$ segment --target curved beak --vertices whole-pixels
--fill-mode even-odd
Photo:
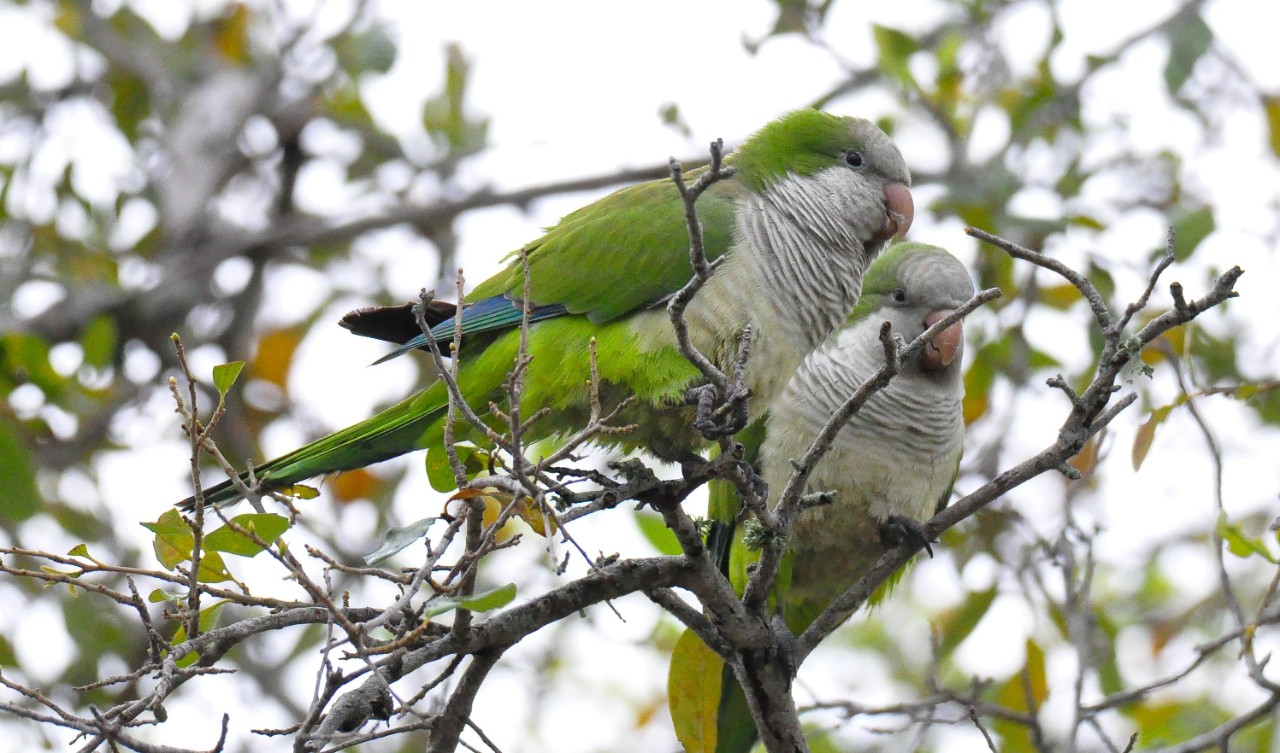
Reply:
[[[928,343],[918,356],[920,365],[923,371],[942,371],[954,361],[961,347],[963,340],[962,321],[957,321],[943,330]],[[952,313],[951,309],[942,309],[929,313],[924,320],[924,327],[928,328]]]
[[[885,221],[876,237],[880,241],[886,241],[894,237],[903,238],[911,226],[914,216],[914,207],[912,195],[909,188],[905,184],[896,182],[889,182],[884,189],[886,212]]]

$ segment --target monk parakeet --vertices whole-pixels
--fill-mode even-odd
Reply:
[[[838,596],[868,570],[886,549],[882,538],[925,521],[947,503],[963,449],[962,325],[958,322],[945,329],[882,390],[871,397],[841,431],[828,453],[815,465],[805,492],[836,492],[833,503],[809,508],[795,520],[772,600],[793,632],[800,633]],[[846,325],[806,359],[768,410],[755,458],[772,494],[780,493],[792,472],[791,460],[801,458],[830,415],[885,363],[878,330],[886,320],[908,343],[974,295],[974,285],[964,266],[945,250],[921,244],[905,243],[892,246],[868,269],[862,296]],[[672,710],[682,742],[693,751],[747,751],[754,742],[755,730],[740,687],[715,654],[687,631],[672,661]],[[731,487],[721,483],[711,491],[711,511],[719,529],[711,538],[732,547],[725,562],[731,580],[740,594],[748,577],[748,565],[759,558],[744,545],[741,525],[732,536],[723,535],[741,508]],[[719,701],[702,696],[684,697],[691,687],[716,687]],[[695,680],[679,663],[695,666]]]
[[[709,260],[725,257],[685,312],[695,347],[725,370],[732,364],[744,327],[753,327],[753,351],[744,379],[752,394],[746,410],[752,421],[771,403],[804,357],[844,321],[859,298],[864,270],[891,237],[904,235],[913,217],[909,170],[894,143],[870,121],[801,109],[764,126],[727,158],[735,175],[711,186],[697,204]],[[604,403],[612,406],[631,394],[638,398],[617,422],[637,424],[636,430],[600,439],[627,452],[641,447],[669,459],[685,459],[704,445],[685,400],[687,391],[705,380],[678,352],[665,304],[692,276],[683,204],[671,180],[658,180],[627,187],[571,214],[523,249],[528,259],[531,363],[525,378],[524,416],[541,407],[552,411],[527,431],[529,440],[580,430],[588,414],[589,341],[596,339]],[[364,421],[259,466],[254,470],[261,490],[281,489],[317,475],[358,468],[440,443],[446,404],[446,385],[439,382]],[[477,286],[463,301],[459,385],[468,402],[481,414],[497,399],[517,354],[525,284],[522,261],[516,253],[507,269]],[[353,312],[342,323],[356,333],[405,343],[397,353],[424,343],[406,306]],[[435,335],[446,354],[454,332],[451,305],[434,306]],[[235,501],[240,495],[228,482],[206,490],[205,501],[212,504]]]

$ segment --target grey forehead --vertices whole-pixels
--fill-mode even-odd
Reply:
[[[975,292],[975,285],[966,268],[951,254],[941,251],[916,254],[904,260],[898,275],[899,281],[915,298],[931,304],[958,306],[972,297]]]
[[[864,119],[856,119],[855,132],[871,160],[876,163],[887,178],[901,182],[909,186],[911,182],[910,172],[905,160],[897,146],[885,132],[872,122]]]

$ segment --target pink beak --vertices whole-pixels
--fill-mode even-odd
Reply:
[[[881,241],[886,241],[894,237],[904,237],[911,225],[914,217],[914,207],[912,195],[909,188],[904,184],[896,182],[886,184],[884,191],[886,210],[885,221],[875,239]]]
[[[963,339],[962,321],[957,321],[947,327],[927,344],[920,354],[919,359],[921,367],[924,371],[940,371],[950,365],[955,359],[960,349]],[[944,309],[931,312],[924,318],[924,326],[927,328],[951,314],[952,310]]]

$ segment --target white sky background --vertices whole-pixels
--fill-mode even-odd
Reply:
[[[771,2],[665,0],[628,4],[592,2],[385,2],[380,5],[403,44],[392,73],[364,84],[370,108],[389,129],[406,135],[418,127],[422,99],[434,93],[443,75],[443,44],[456,41],[474,65],[468,100],[474,113],[490,116],[492,149],[462,167],[462,185],[513,189],[700,154],[714,137],[736,144],[766,121],[818,97],[842,78],[831,55],[793,36],[769,41],[752,57],[740,40],[764,36],[776,16]],[[1136,47],[1121,69],[1100,79],[1090,91],[1086,119],[1153,155],[1166,148],[1186,155],[1187,186],[1216,205],[1218,226],[1197,264],[1241,264],[1247,270],[1228,322],[1215,316],[1207,326],[1259,326],[1250,346],[1258,378],[1280,374],[1276,344],[1275,259],[1263,236],[1274,233],[1280,181],[1259,114],[1245,112],[1209,140],[1170,103],[1159,74],[1168,52],[1160,41]],[[656,617],[638,601],[622,601],[625,624],[601,608],[563,634],[572,666],[544,690],[529,688],[527,672],[498,671],[477,703],[476,720],[504,751],[668,750],[677,747],[665,722],[634,730],[635,706],[654,702],[664,717],[665,666],[646,645]],[[1213,518],[1210,465],[1185,412],[1176,412],[1161,432],[1142,472],[1133,473],[1127,455],[1141,415],[1133,408],[1119,424],[1103,480],[1116,504],[1098,512],[1100,555],[1116,562],[1133,561],[1151,542],[1187,530],[1204,530]],[[290,392],[317,425],[338,428],[368,416],[375,406],[408,393],[417,375],[409,358],[367,369],[386,348],[337,330],[312,334],[300,349]],[[136,449],[107,456],[98,466],[103,504],[122,511],[122,534],[146,541],[131,521],[154,519],[170,501],[185,496],[186,452],[167,401],[156,400],[134,420],[126,438]],[[1205,404],[1228,458],[1225,497],[1232,515],[1274,507],[1280,483],[1280,440],[1239,407],[1223,400]],[[390,230],[356,247],[338,285],[352,294],[325,316],[332,321],[382,287],[407,300],[440,276],[432,250]],[[499,258],[598,193],[542,199],[526,213],[511,209],[477,210],[458,221],[459,257],[473,284],[497,269]],[[1063,4],[1068,46],[1052,61],[1058,77],[1078,77],[1087,54],[1100,53],[1175,7],[1173,2],[1134,3],[1093,0]],[[1280,6],[1240,0],[1211,2],[1205,17],[1255,82],[1272,93],[1280,89],[1274,34],[1280,23]],[[910,31],[933,25],[940,5],[926,0],[873,4],[846,0],[835,5],[825,41],[844,59],[864,64],[874,57],[870,21]],[[1116,274],[1122,292],[1136,294],[1144,280],[1146,252],[1162,242],[1168,218],[1137,212],[1119,219],[1102,237],[1072,246],[1070,234],[1051,251],[1070,263],[1091,252],[1132,263],[1132,275]],[[1040,628],[1024,607],[1004,603],[960,650],[959,661],[972,671],[998,675],[1020,666],[1019,652],[1007,650]],[[0,73],[33,60],[45,76],[56,77],[56,60],[31,13],[7,8],[0,18]],[[805,667],[801,680],[831,696],[851,686],[868,703],[896,697],[873,681],[884,671],[871,663],[833,663],[826,652]],[[979,562],[959,575],[945,554],[914,569],[915,594],[936,606],[991,581]],[[1046,388],[1023,398],[1009,435],[1029,454],[1049,442],[1064,410],[1061,398]],[[997,33],[1016,65],[1031,65],[1049,40],[1040,4],[1024,3]],[[277,325],[299,317],[315,287],[336,283],[284,266],[273,279],[264,316]],[[957,220],[927,214],[928,191],[918,192],[912,239],[944,245],[968,262],[975,249]],[[1059,521],[1060,481],[1046,477],[1017,491],[1008,501],[1050,536]],[[62,633],[60,612],[37,608],[16,634],[20,658],[35,667],[50,658],[49,639]],[[1080,351],[1079,316],[1043,316],[1026,322],[1033,344],[1064,358]],[[644,552],[644,543],[607,515],[574,529],[588,551]],[[188,690],[170,703],[171,729],[201,730],[185,742],[217,738],[206,702]],[[340,166],[317,164],[298,201],[320,208],[342,205]],[[927,169],[942,164],[932,131],[907,121],[897,138],[910,166]],[[1195,597],[1209,591],[1207,550],[1182,552],[1172,571]],[[873,117],[897,112],[889,96],[869,92],[835,102],[833,112]],[[411,477],[397,496],[397,509],[405,521],[422,516],[421,458],[406,461]],[[135,3],[162,31],[183,29],[187,4],[153,0]],[[236,729],[291,724],[275,707],[249,706],[232,712]],[[1002,149],[1008,126],[994,113],[980,123],[975,151]],[[355,508],[340,512],[347,540],[377,542],[369,517]],[[304,438],[304,428],[281,425],[263,439],[270,454],[294,449]],[[545,561],[533,540],[503,557],[535,574]],[[1057,212],[1056,197],[1030,189],[1017,198],[1028,214]],[[1166,278],[1183,280],[1190,296],[1204,292],[1205,269],[1177,265]],[[660,123],[657,112],[673,101],[694,133],[689,140]],[[241,696],[235,679],[208,679],[203,690],[220,701]],[[506,661],[527,666],[553,635],[547,630]],[[246,354],[194,353],[197,373]],[[1124,196],[1123,185],[1094,187],[1090,199],[1105,215],[1106,198]],[[947,750],[969,750],[977,733],[949,730]],[[1070,678],[1070,657],[1050,656],[1051,681]],[[927,646],[927,624],[904,624],[903,630]],[[27,541],[54,539],[53,528],[31,526]],[[292,677],[303,703],[313,677]],[[550,575],[522,575],[522,583],[553,585]],[[134,479],[155,478],[139,496]],[[538,718],[539,737],[530,739],[531,714]],[[0,612],[0,632],[12,634],[7,617]],[[1108,159],[1105,140],[1095,158]]]

